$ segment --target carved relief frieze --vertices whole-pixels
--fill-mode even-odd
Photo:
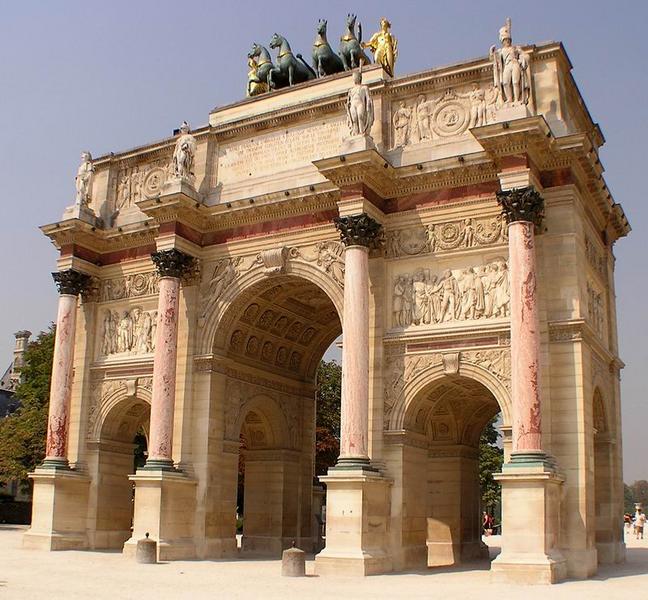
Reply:
[[[588,280],[587,285],[587,315],[589,323],[600,338],[605,338],[606,318],[605,299],[602,291],[592,282]]]
[[[471,128],[486,125],[496,121],[496,111],[498,107],[498,91],[496,87],[473,82],[458,89],[446,89],[442,94],[435,96],[421,94],[414,98],[397,101],[392,108],[392,147],[397,148],[420,143],[429,140],[441,140],[463,135]]]
[[[508,265],[504,259],[498,259],[488,264],[464,269],[447,269],[437,274],[432,274],[428,268],[421,268],[412,273],[405,273],[394,276],[392,299],[392,326],[403,328],[411,326],[422,326],[462,320],[488,319],[508,316],[510,308],[510,291]]]
[[[116,180],[115,207],[116,211],[122,211],[133,207],[138,201],[159,195],[162,187],[174,170],[169,159],[161,158],[149,163],[132,166],[125,166],[119,170]]]
[[[507,234],[508,230],[505,222],[501,215],[479,219],[470,218],[442,223],[431,224],[425,227],[416,227],[405,229],[387,231],[386,236],[386,258],[393,258],[414,256],[440,252],[502,244],[506,243],[508,239]]]
[[[607,281],[607,264],[605,254],[601,252],[595,243],[589,239],[585,237],[585,249],[587,260],[594,271],[605,281]]]
[[[98,300],[101,302],[124,299],[134,297],[140,297],[150,295],[157,295],[159,292],[159,275],[154,271],[132,274],[116,278],[103,280],[99,282]]]
[[[482,350],[465,351],[461,353],[461,361],[474,364],[485,369],[493,374],[503,383],[506,388],[510,390],[511,368],[510,349],[488,349]]]
[[[291,259],[300,260],[315,264],[331,277],[338,286],[344,287],[344,246],[341,242],[335,241],[323,241],[315,244],[315,245],[302,248],[291,248],[290,255]]]
[[[150,354],[155,350],[155,338],[157,322],[157,311],[147,311],[137,306],[129,309],[119,310],[103,310],[102,329],[100,351],[101,356],[117,355]]]

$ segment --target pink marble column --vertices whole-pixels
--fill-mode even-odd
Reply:
[[[511,337],[511,383],[513,408],[512,439],[512,455],[524,456],[525,460],[535,454],[542,454],[540,370],[540,327],[538,306],[535,246],[535,229],[540,227],[542,220],[543,198],[531,187],[497,193],[509,226],[509,267],[511,298],[510,305]]]
[[[346,248],[345,255],[342,378],[341,418],[341,446],[337,467],[365,467],[369,465],[368,444],[369,336],[369,251],[378,242],[381,225],[363,213],[356,216],[342,217],[335,220]]]
[[[54,468],[68,468],[67,449],[70,403],[73,379],[73,368],[77,304],[78,296],[85,288],[90,279],[90,276],[71,270],[52,273],[60,293],[56,325],[55,342],[50,391],[46,451],[43,467]]]
[[[144,469],[152,469],[173,470],[172,446],[175,398],[180,277],[192,266],[193,258],[173,249],[155,253],[151,256],[160,274],[156,334],[153,373],[153,381],[148,458]]]

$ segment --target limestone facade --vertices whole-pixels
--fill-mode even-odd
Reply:
[[[605,185],[597,149],[605,142],[572,80],[570,60],[559,43],[526,47],[528,102],[511,105],[499,101],[489,57],[392,79],[377,65],[365,67],[362,80],[373,98],[372,146],[348,152],[345,104],[353,76],[342,73],[212,110],[208,125],[191,131],[194,142],[190,176],[180,178],[172,165],[177,137],[93,160],[92,185],[87,207],[67,209],[63,220],[42,228],[60,252],[57,269],[88,276],[75,290],[61,290],[61,306],[71,327],[60,334],[61,378],[52,422],[65,434],[35,474],[34,519],[24,543],[45,548],[123,548],[131,554],[147,530],[158,541],[160,558],[220,558],[236,552],[236,496],[240,438],[245,439],[245,524],[242,552],[280,555],[292,542],[309,551],[319,542],[313,527],[314,376],[325,349],[343,333],[343,456],[327,477],[327,545],[315,562],[318,570],[364,574],[456,563],[482,554],[476,450],[482,428],[501,412],[509,470],[502,472],[504,552],[493,575],[534,582],[593,576],[599,562],[623,561],[620,401],[612,246],[630,227]],[[531,187],[542,197],[545,213],[536,226],[518,227],[502,213],[497,194]],[[512,271],[534,275],[532,325],[515,303]],[[134,471],[133,439],[142,430],[156,450],[145,467]],[[531,392],[523,374],[511,379],[521,352],[529,353],[537,376]],[[152,256],[185,257],[172,273]],[[535,519],[539,525],[523,539],[513,533]],[[533,426],[531,442],[515,444],[527,426]],[[520,451],[543,453],[535,458],[519,464]],[[512,319],[518,319],[523,332],[511,340]],[[519,254],[532,234],[531,254]],[[361,233],[348,231],[366,218]]]

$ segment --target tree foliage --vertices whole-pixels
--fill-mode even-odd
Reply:
[[[635,511],[635,503],[642,503],[644,510],[648,509],[648,481],[644,480],[636,480],[633,484],[629,485],[624,484],[624,508],[625,512],[634,513]]]
[[[17,411],[0,421],[0,482],[5,483],[15,479],[26,485],[28,481],[27,474],[43,461],[45,454],[45,446],[50,385],[55,333],[54,324],[48,331],[40,333],[34,342],[30,343],[25,353],[25,363],[22,369],[22,381],[16,389],[15,395],[20,405]]]
[[[499,485],[494,479],[493,474],[501,471],[503,460],[503,449],[497,446],[497,441],[500,435],[495,426],[498,417],[495,417],[490,421],[481,434],[479,448],[479,473],[481,500],[481,504],[483,509],[491,514],[495,511],[495,507],[499,504],[500,498],[500,492]]]
[[[328,468],[335,465],[339,454],[340,446],[340,412],[342,368],[336,361],[321,361],[317,373],[316,412],[316,475],[326,474]]]

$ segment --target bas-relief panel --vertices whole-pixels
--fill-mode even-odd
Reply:
[[[400,268],[392,272],[391,305],[390,323],[393,328],[423,327],[457,321],[472,321],[508,317],[510,308],[510,289],[507,259],[496,257],[489,260],[484,258],[466,257],[460,260],[417,262],[407,272]]]
[[[498,90],[495,86],[475,82],[457,89],[448,89],[439,95],[423,94],[410,98],[395,101],[392,106],[391,120],[392,130],[391,148],[397,148],[428,141],[439,141],[457,137],[466,134],[471,127],[478,127],[497,121],[497,111],[502,104]]]
[[[118,355],[123,357],[135,355],[150,354],[155,350],[155,340],[157,321],[157,310],[144,310],[140,305],[131,308],[117,309],[105,309],[100,315],[101,326],[99,340],[98,355],[103,358],[110,356]]]
[[[218,151],[217,175],[219,185],[227,185],[274,174],[308,165],[313,161],[339,154],[342,140],[347,136],[346,122],[342,118],[314,124],[309,124],[259,135],[253,138],[221,145]]]
[[[166,180],[174,172],[170,157],[155,160],[151,162],[120,168],[116,179],[115,202],[115,210],[120,212],[135,206],[136,201],[157,196]]]
[[[593,281],[587,281],[587,317],[592,327],[599,337],[605,342],[607,333],[607,321],[606,317],[607,311],[604,293]]]

